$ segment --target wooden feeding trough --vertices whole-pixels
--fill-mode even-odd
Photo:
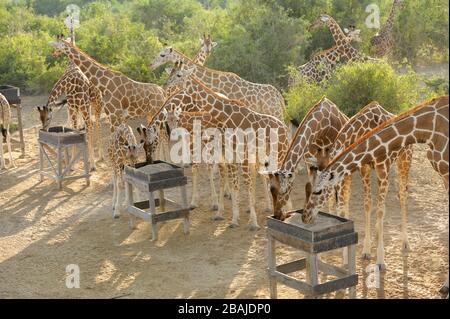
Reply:
[[[356,271],[355,249],[358,239],[358,235],[354,230],[354,226],[352,221],[336,216],[320,212],[313,224],[304,224],[301,220],[302,209],[294,212],[290,218],[283,221],[268,216],[267,224],[268,246],[268,272],[271,298],[277,298],[277,282],[282,283],[307,295],[312,297],[348,288],[350,298],[356,298],[356,286],[358,282]],[[276,265],[276,241],[295,248],[305,253],[307,257],[280,265]],[[347,268],[339,267],[325,263],[318,259],[318,254],[324,252],[335,250],[341,248],[348,248]],[[318,276],[319,271],[337,278],[323,283],[319,283]],[[289,274],[306,269],[306,281],[300,281]]]
[[[138,164],[133,167],[126,166],[124,172],[124,178],[126,185],[126,189],[128,196],[128,212],[130,215],[130,226],[134,227],[136,217],[143,219],[151,223],[152,227],[152,241],[157,240],[157,224],[164,221],[183,218],[184,222],[184,230],[185,234],[189,233],[189,219],[190,209],[188,205],[186,192],[187,178],[184,174],[183,168],[161,161],[155,161],[153,164],[143,163]],[[182,200],[181,205],[165,197],[164,189],[179,188]],[[141,202],[134,202],[133,195],[133,188],[135,187],[146,193],[148,199]],[[155,199],[154,193],[157,190],[159,194],[159,198]],[[166,211],[166,205],[172,206],[172,210]],[[160,207],[159,213],[155,208]]]
[[[85,133],[59,126],[49,128],[48,131],[40,130],[39,133],[40,167],[41,182],[45,176],[56,180],[59,189],[62,189],[62,182],[66,180],[71,180],[85,178],[89,187],[90,181],[90,172],[87,146]],[[84,168],[82,172],[77,172],[73,167],[82,156]],[[48,152],[56,154],[56,165],[55,163]],[[68,152],[69,147],[73,150],[73,156],[69,159]],[[63,150],[65,154],[65,167],[63,161]],[[53,148],[57,150],[55,152]],[[48,164],[46,168],[46,163]]]
[[[23,132],[22,108],[21,104],[20,89],[16,87],[7,85],[0,85],[0,94],[4,95],[9,104],[10,104],[11,108],[16,109],[17,120],[18,120],[19,141],[12,139],[15,144],[19,143],[22,155],[25,155],[25,146]]]

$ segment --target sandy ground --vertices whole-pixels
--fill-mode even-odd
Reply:
[[[205,198],[200,207],[191,213],[191,235],[183,235],[182,221],[169,221],[160,226],[159,240],[155,243],[150,241],[151,231],[147,223],[139,222],[135,231],[128,227],[128,215],[113,221],[111,209],[112,189],[107,163],[101,163],[91,179],[91,186],[86,188],[84,179],[66,183],[62,191],[57,191],[54,183],[48,179],[39,182],[36,130],[31,129],[26,132],[26,156],[17,160],[18,168],[0,172],[0,298],[265,298],[269,296],[266,269],[266,238],[264,205],[258,206],[258,219],[263,228],[257,232],[250,232],[247,226],[248,216],[242,206],[239,229],[227,228],[231,219],[230,202],[226,200],[226,220],[219,222],[212,222],[208,199],[209,185],[206,174],[202,178],[200,185]],[[360,239],[357,249],[357,270],[359,275],[358,298],[439,298],[439,290],[445,279],[448,269],[448,197],[439,178],[426,159],[423,147],[416,147],[410,178],[408,203],[409,217],[408,231],[412,251],[405,257],[401,252],[399,203],[396,194],[395,170],[391,173],[392,181],[388,197],[385,224],[386,272],[381,274],[380,289],[368,288],[364,285],[367,275],[364,269],[370,264],[360,258],[364,233],[364,221],[360,177],[355,175],[352,189],[351,210]],[[80,289],[66,289],[66,267],[71,263],[80,267]],[[303,207],[305,174],[296,179],[293,204],[297,208]],[[25,126],[30,127],[37,124],[37,114],[30,106],[40,102],[35,99],[25,101]],[[281,246],[277,253],[279,262],[298,258],[300,254],[290,248]],[[279,284],[279,298],[305,298],[302,294]],[[323,257],[327,261],[339,264],[340,252]],[[341,292],[323,296],[327,298],[341,298],[345,295]],[[67,119],[65,109],[56,117],[60,121]],[[258,189],[258,203],[263,203],[262,189]],[[178,198],[174,193],[169,192],[169,197]],[[20,152],[14,152],[15,159],[20,156]],[[376,254],[373,242],[372,257]],[[371,225],[375,225],[374,213]],[[185,172],[190,178],[190,169]],[[372,237],[375,241],[375,233],[373,229]]]

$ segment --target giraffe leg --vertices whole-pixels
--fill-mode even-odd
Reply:
[[[445,282],[443,287],[440,289],[440,293],[448,298],[449,290],[449,277],[447,276],[446,282]]]
[[[217,211],[218,209],[218,199],[216,190],[215,186],[214,177],[214,166],[211,164],[207,164],[208,175],[210,184],[211,194],[210,192],[211,198],[212,208],[210,208],[214,211]]]
[[[239,185],[238,170],[238,166],[234,164],[229,164],[227,167],[229,180],[232,182],[231,198],[232,200],[232,216],[233,214],[231,225],[230,223],[230,228],[234,228],[239,226],[238,219],[239,221]]]
[[[6,168],[5,159],[4,160],[3,143],[3,137],[0,133],[0,170],[2,170]]]
[[[113,218],[116,218],[116,212],[117,206],[116,208],[117,200],[117,175],[118,174],[114,173],[113,178],[113,197],[112,202]]]
[[[397,171],[399,190],[399,198],[401,211],[402,221],[401,226],[402,248],[403,253],[406,253],[410,251],[410,247],[408,239],[407,230],[407,209],[406,205],[407,197],[407,185],[410,166],[412,157],[412,153],[411,148],[402,152],[399,157],[397,161]]]
[[[224,199],[225,187],[225,183],[227,183],[227,169],[225,164],[220,163],[219,165],[220,183],[220,187],[218,201],[218,210],[217,210],[215,215],[212,219],[216,221],[223,220],[222,216],[224,211]]]
[[[273,206],[272,201],[272,199],[270,195],[270,186],[269,177],[265,175],[261,175],[260,173],[260,176],[262,180],[262,184],[264,188],[264,192],[263,192],[265,200],[266,205],[265,212],[270,214],[272,211]]]
[[[253,231],[259,230],[260,228],[257,221],[256,210],[255,208],[256,204],[256,196],[255,192],[256,184],[256,167],[254,164],[250,164],[246,163],[248,164],[243,165],[243,171],[244,183],[248,190],[249,203],[250,213],[250,230]]]
[[[198,164],[193,164],[192,167],[192,195],[190,207],[192,209],[194,209],[198,207],[197,201],[198,183],[198,179],[199,169]]]
[[[369,165],[365,165],[360,168],[360,173],[362,181],[363,186],[364,198],[365,220],[365,234],[363,246],[362,258],[368,260],[371,258],[371,215],[372,209],[371,186],[371,168]]]
[[[342,182],[337,185],[336,190],[337,197],[336,200],[336,211],[338,216],[342,217],[346,217],[345,214],[346,214],[345,209],[346,187],[346,180],[345,178]],[[342,251],[343,258],[341,262],[345,265],[348,259],[348,251],[347,247],[344,247]],[[333,196],[333,189],[331,193]]]
[[[96,140],[98,144],[98,160],[99,162],[103,162],[105,160],[104,156],[103,143],[103,135],[101,131],[100,120],[100,114],[96,114],[95,119],[95,130]]]
[[[86,127],[86,134],[88,147],[89,157],[90,167],[91,171],[95,171],[96,169],[94,155],[94,144],[93,137],[94,139],[93,132],[93,123],[90,117],[89,116],[88,112],[83,112],[82,116]]]
[[[377,242],[378,240],[377,249],[377,264],[380,270],[386,270],[385,259],[384,240],[383,242],[384,234],[384,225],[385,205],[385,201],[388,190],[388,171],[384,165],[376,167],[378,182],[378,192],[377,215],[377,222],[376,226],[377,230]]]

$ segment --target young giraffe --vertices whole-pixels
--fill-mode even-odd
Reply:
[[[104,104],[104,110],[108,117],[111,125],[111,132],[114,132],[114,128],[119,125],[124,121],[130,119],[146,117],[151,117],[164,103],[166,96],[164,90],[156,84],[135,82],[119,72],[110,70],[93,59],[69,42],[59,37],[56,41],[50,43],[54,48],[54,55],[66,54],[73,63],[77,65],[90,82],[99,89],[102,95]]]
[[[398,11],[404,8],[404,0],[394,0],[392,4],[391,10],[388,18],[385,24],[381,28],[377,34],[371,38],[370,43],[374,50],[375,55],[378,57],[382,57],[388,55],[392,50],[394,46],[394,39],[392,30],[394,25],[396,15],[397,15]]]
[[[285,109],[285,101],[283,96],[273,85],[253,83],[245,80],[233,73],[223,72],[207,68],[194,63],[191,59],[171,47],[167,47],[162,49],[150,67],[153,69],[165,63],[171,62],[173,63],[182,62],[183,69],[192,69],[192,74],[207,87],[215,92],[220,93],[231,99],[239,101],[245,104],[253,110],[259,113],[271,115],[283,121]],[[179,79],[179,73],[170,78],[175,80],[166,84],[165,88],[169,89],[177,83],[181,83],[186,77]]]
[[[200,41],[202,46],[192,61],[200,65],[204,65],[211,52],[213,48],[217,46],[217,43],[212,41],[211,35],[206,36],[205,33]],[[164,154],[164,158],[169,161],[169,152],[168,147],[169,143],[168,141],[169,139],[167,135],[165,130],[162,130],[159,135],[160,155]],[[181,86],[170,86],[164,85],[163,88],[166,92],[166,96],[171,96],[181,89]],[[175,68],[169,68],[165,70],[169,74],[169,78],[167,82],[173,82],[172,77],[176,76]]]
[[[142,144],[137,144],[136,139],[131,128],[127,124],[123,123],[114,128],[114,132],[110,137],[107,149],[110,162],[113,173],[113,217],[118,218],[123,209],[123,205],[128,202],[127,199],[121,201],[122,194],[124,189],[123,172],[125,165],[133,165],[137,162],[138,156],[138,151],[142,148]],[[128,195],[126,191],[126,195]]]
[[[389,120],[370,132],[338,154],[319,174],[312,188],[312,192],[306,205],[302,217],[303,223],[313,223],[318,211],[317,200],[323,191],[336,185],[363,165],[376,162],[379,168],[390,162],[392,157],[396,158],[407,146],[418,143],[426,144],[429,148],[427,156],[433,167],[440,175],[448,193],[449,187],[449,96],[443,96],[426,102]],[[387,194],[388,181],[386,176],[380,176],[379,185],[379,193]],[[377,206],[377,213],[380,221],[385,211],[385,206]],[[380,222],[377,226],[379,236],[383,238],[383,226]],[[446,290],[448,291],[448,278]]]
[[[372,167],[376,168],[377,176],[389,176],[389,171],[392,164],[396,163],[397,167],[397,174],[399,189],[399,195],[402,220],[401,228],[402,234],[403,252],[409,251],[409,245],[407,235],[407,209],[406,205],[407,193],[407,182],[412,156],[412,146],[408,146],[400,151],[397,157],[391,157],[381,165],[376,161],[361,166],[359,170],[363,185],[365,217],[365,236],[363,250],[363,258],[370,259],[371,241],[371,235],[370,226],[372,206],[371,189],[371,175]],[[375,101],[367,105],[349,120],[340,131],[338,136],[332,146],[325,152],[318,155],[315,162],[316,169],[321,170],[325,168],[331,160],[347,147],[383,123],[393,118],[393,114],[387,111]],[[349,210],[350,188],[352,180],[351,175],[344,178],[339,188],[343,191],[337,198],[337,211],[339,215],[348,218],[350,217]],[[383,238],[379,234],[378,238],[377,263],[380,268],[384,268],[384,245]],[[322,205],[328,200],[329,192],[325,192],[315,200],[318,205]],[[378,200],[384,200],[386,195],[378,191]],[[385,205],[382,201],[376,206],[381,207]],[[382,224],[383,220],[377,220],[377,224]]]
[[[334,103],[325,97],[324,97],[313,106],[305,117],[297,130],[286,154],[278,170],[272,172],[268,172],[270,183],[270,190],[272,197],[273,209],[275,218],[283,220],[286,216],[283,215],[282,210],[288,201],[293,187],[294,173],[301,161],[311,157],[317,156],[321,153],[327,151],[337,137],[340,130],[348,120],[348,117],[340,111]],[[312,176],[309,167],[307,170],[310,180]]]
[[[3,143],[6,142],[8,150],[9,156],[9,165],[15,168],[16,166],[12,155],[11,138],[9,130],[11,119],[11,109],[9,103],[4,95],[0,94],[0,127],[1,131],[0,140],[0,171],[6,168],[5,160],[3,150]]]
[[[95,170],[94,149],[93,121],[95,125],[96,134],[95,139],[99,144],[99,153],[100,159],[103,159],[103,149],[101,141],[100,118],[103,106],[101,93],[86,77],[75,64],[71,63],[63,75],[53,87],[50,93],[47,103],[48,110],[52,110],[51,106],[55,105],[60,96],[66,94],[68,105],[68,111],[71,124],[73,128],[78,129],[78,114],[81,114],[83,121],[86,126],[86,131],[89,153],[90,167]]]
[[[245,185],[248,190],[250,205],[250,230],[260,229],[257,223],[255,207],[255,193],[256,165],[261,159],[265,160],[267,156],[267,149],[276,150],[275,166],[279,164],[286,153],[288,146],[288,129],[284,123],[271,115],[261,114],[257,113],[237,102],[217,94],[207,87],[194,76],[194,69],[190,68],[184,72],[188,79],[184,81],[185,92],[190,96],[209,120],[211,116],[217,128],[234,130],[239,129],[247,133],[249,129],[253,132],[258,132],[258,139],[260,139],[260,134],[264,132],[263,148],[259,149],[254,164],[248,156],[248,152],[246,152],[248,145],[241,145],[240,142],[234,139],[234,135],[228,136],[225,133],[225,143],[231,143],[234,150],[243,149],[245,154],[241,164],[233,163],[227,165],[228,171],[228,179],[233,182],[232,199],[233,215],[231,227],[238,227],[239,211],[239,202],[238,198],[239,190],[239,182],[237,176],[238,167],[242,166],[242,175]],[[271,130],[275,130],[277,133],[278,141],[272,141]],[[259,153],[261,150],[263,154]]]

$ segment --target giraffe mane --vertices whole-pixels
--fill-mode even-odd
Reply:
[[[313,105],[306,115],[304,117],[292,138],[292,142],[291,142],[289,147],[282,162],[282,167],[286,162],[288,156],[294,147],[294,143],[293,142],[297,139],[302,127],[304,126],[307,119],[310,115],[311,114],[320,107],[325,100],[327,100],[326,96],[323,96],[317,103]]]
[[[338,161],[344,156],[366,140],[372,136],[375,135],[391,124],[398,122],[406,118],[412,114],[425,107],[431,104],[436,104],[438,101],[447,99],[447,105],[449,96],[439,96],[441,97],[436,97],[424,102],[417,106],[400,114],[392,119],[388,120],[372,130],[368,132],[352,144],[347,147],[330,162],[325,169],[326,170]]]
[[[200,87],[208,93],[220,100],[223,100],[234,103],[242,107],[247,107],[247,105],[242,102],[238,100],[230,99],[228,97],[221,95],[218,94],[213,90],[209,88],[203,83],[192,75],[190,75],[189,78],[191,80],[195,83],[199,85]]]
[[[156,119],[161,113],[165,107],[165,102],[162,107],[152,116],[151,120],[147,122],[147,126],[149,127],[150,126],[154,123]]]

